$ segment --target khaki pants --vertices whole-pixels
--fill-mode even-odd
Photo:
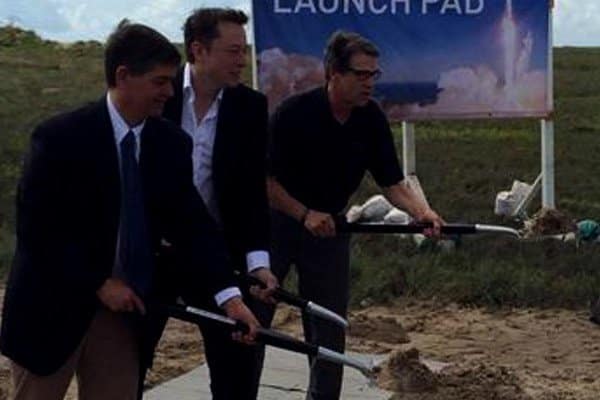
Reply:
[[[73,354],[58,371],[48,376],[38,376],[12,362],[13,388],[11,399],[18,400],[63,400],[73,375],[77,376],[79,400],[135,400],[137,391],[139,370],[138,344],[131,322],[126,314],[115,313],[105,309],[101,309],[94,318],[80,345]]]

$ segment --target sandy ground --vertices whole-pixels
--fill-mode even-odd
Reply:
[[[450,363],[449,367],[436,374],[438,385],[422,385],[411,391],[409,385],[399,392],[395,399],[442,400],[497,399],[590,400],[599,398],[600,386],[598,375],[600,360],[600,327],[589,322],[587,312],[576,312],[565,310],[513,310],[491,313],[481,309],[462,308],[455,305],[442,306],[431,303],[405,301],[394,306],[370,308],[357,313],[373,320],[374,326],[380,318],[395,318],[399,328],[407,332],[410,342],[393,348],[402,351],[415,348],[422,359]],[[434,391],[422,390],[434,386]],[[351,348],[356,339],[351,339]],[[376,342],[375,347],[382,346]]]
[[[588,322],[588,313],[556,309],[546,310],[519,309],[490,312],[483,309],[444,305],[428,302],[405,300],[391,306],[371,307],[351,313],[351,330],[347,345],[350,350],[374,353],[391,353],[394,361],[383,365],[379,378],[380,385],[396,392],[394,400],[470,400],[481,399],[504,400],[587,400],[598,399],[600,391],[598,372],[600,368],[600,327]],[[203,361],[202,344],[196,327],[179,321],[171,320],[160,344],[154,368],[147,382],[149,387],[194,368]],[[302,334],[297,310],[281,307],[276,317],[275,325],[278,329],[298,337]],[[6,359],[0,359],[0,399],[7,398],[10,378]],[[74,384],[69,390],[68,399],[76,399],[76,388]]]

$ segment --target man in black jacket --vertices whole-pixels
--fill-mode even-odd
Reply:
[[[227,314],[250,325],[252,329],[245,339],[251,341],[258,323],[239,297],[231,294],[235,287],[224,244],[214,223],[192,185],[191,141],[177,126],[159,118],[166,100],[173,95],[172,81],[181,57],[165,37],[150,28],[124,21],[109,38],[105,53],[105,70],[109,93],[96,103],[55,117],[39,125],[33,133],[30,152],[20,182],[17,203],[17,246],[5,296],[0,343],[2,353],[11,359],[15,399],[62,399],[73,375],[77,373],[80,399],[132,399],[136,397],[139,375],[139,334],[146,308],[152,301],[155,255],[162,239],[169,240],[185,262],[186,278],[216,298]]]
[[[194,185],[206,204],[209,212],[223,232],[235,266],[242,275],[251,274],[263,282],[267,288],[252,290],[261,301],[274,302],[270,295],[279,282],[270,271],[268,227],[268,206],[266,194],[266,145],[268,112],[265,96],[241,84],[241,74],[246,66],[247,46],[244,28],[248,17],[241,11],[217,8],[205,8],[194,11],[184,23],[184,34],[187,63],[179,72],[175,81],[175,96],[166,103],[164,116],[181,126],[193,140]],[[235,343],[220,331],[202,326],[206,357],[210,372],[212,394],[215,400],[235,400],[256,399],[258,388],[258,374],[256,358],[261,356],[255,348]],[[186,302],[202,303],[192,288],[178,294],[165,288],[166,298],[181,295]],[[158,321],[153,341],[158,341],[164,323]],[[252,310],[254,299],[246,295],[246,301]]]
[[[335,32],[326,46],[324,61],[326,85],[291,97],[279,106],[271,118],[271,133],[268,190],[270,203],[273,209],[271,218],[273,237],[272,253],[274,274],[283,280],[294,263],[298,276],[298,288],[300,295],[326,307],[343,316],[347,313],[350,282],[350,236],[336,231],[335,216],[342,212],[368,170],[391,204],[410,212],[415,220],[433,223],[433,233],[438,234],[444,221],[411,186],[406,184],[397,157],[391,130],[385,115],[372,97],[376,79],[381,75],[378,62],[379,52],[373,43],[355,33],[347,32]],[[311,374],[306,400],[338,400],[341,392],[343,371],[341,366],[325,361],[311,362]],[[345,332],[340,327],[326,321],[317,321],[303,314],[303,328],[307,341],[341,352],[345,350]],[[274,309],[257,312],[264,325],[269,325]]]

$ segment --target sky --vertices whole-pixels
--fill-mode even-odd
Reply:
[[[61,0],[0,0],[0,25],[11,23],[29,29],[33,29],[44,38],[63,41],[88,40],[92,39],[104,41],[110,32],[120,19],[126,17],[133,21],[147,24],[157,29],[175,41],[181,41],[181,25],[187,14],[195,8],[205,6],[228,6],[250,11],[250,0]],[[559,46],[600,46],[600,0],[554,0],[556,3],[554,15],[554,45]],[[485,0],[489,2],[497,2],[502,0]],[[520,0],[512,0],[516,3]]]

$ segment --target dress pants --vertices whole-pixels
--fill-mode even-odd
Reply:
[[[59,370],[48,376],[36,375],[15,363],[11,362],[13,382],[13,390],[10,398],[16,400],[63,400],[74,374],[77,379],[79,400],[135,400],[139,375],[139,355],[137,337],[133,319],[129,314],[112,312],[102,307],[97,313],[79,346]]]
[[[296,266],[298,277],[298,291],[300,296],[328,308],[342,316],[346,316],[349,297],[349,247],[350,235],[340,234],[332,238],[316,238],[295,220],[277,211],[272,211],[271,220],[271,270],[282,283],[289,272],[292,263]],[[317,361],[309,359],[311,368],[307,399],[312,400],[339,400],[343,375],[343,366],[326,361]],[[308,315],[303,315],[303,328],[306,341],[340,352],[345,352],[345,332],[341,327],[328,321]],[[260,321],[266,326],[270,326],[274,312],[274,307],[261,304],[256,313]],[[257,369],[261,370],[264,357],[264,346]]]
[[[260,346],[249,346],[232,340],[230,333],[224,331],[217,326],[207,324],[200,327],[204,342],[205,353],[210,375],[210,386],[213,400],[256,400],[259,386],[260,370],[256,368],[257,361],[261,355]],[[251,309],[255,309],[249,294],[244,296],[244,300]]]
[[[262,354],[259,347],[242,344],[231,339],[231,333],[217,325],[204,324],[199,326],[203,339],[205,355],[209,370],[211,391],[213,400],[256,400],[258,391],[260,369],[256,368],[259,358]],[[207,295],[207,291],[197,282],[186,282],[181,264],[175,253],[166,248],[161,251],[157,274],[157,282],[161,282],[161,286],[154,290],[153,297],[163,304],[174,303],[178,297],[182,298],[185,304],[223,315],[223,310],[217,305],[213,296]],[[142,362],[140,370],[140,385],[137,399],[143,399],[143,384],[146,374],[152,363],[152,356],[161,336],[167,321],[167,317],[163,315],[150,314],[147,319],[147,325],[144,330]],[[244,301],[252,311],[259,300],[254,300],[240,281],[243,293]]]

